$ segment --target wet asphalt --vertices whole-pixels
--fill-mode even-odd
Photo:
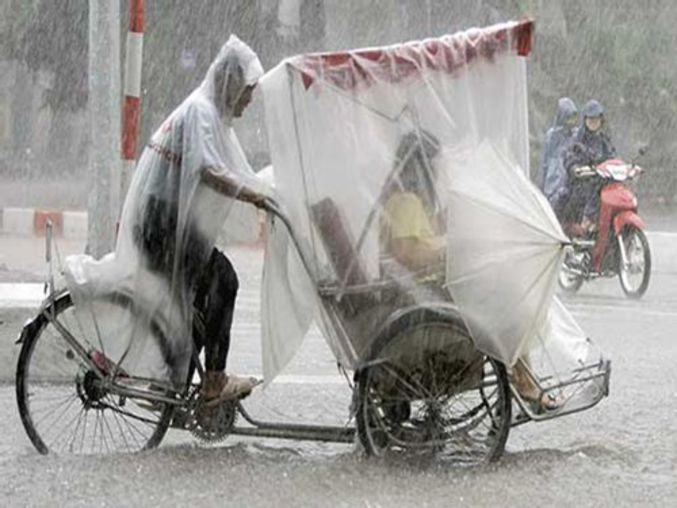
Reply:
[[[591,410],[552,421],[513,428],[503,457],[496,465],[464,470],[448,464],[418,464],[368,459],[355,444],[328,444],[230,436],[219,444],[204,445],[185,432],[171,431],[158,449],[142,453],[83,457],[38,455],[28,440],[19,420],[12,382],[0,383],[0,506],[468,506],[677,506],[677,271],[665,269],[653,275],[649,291],[641,301],[626,300],[616,279],[588,284],[575,296],[565,298],[565,304],[613,363],[610,396]],[[347,425],[350,391],[337,375],[334,359],[315,330],[285,373],[282,381],[252,396],[246,406],[258,417],[272,420]],[[260,272],[259,251],[242,249],[231,253],[240,275],[242,289],[237,306],[229,368],[237,372],[260,372],[258,281]],[[13,321],[6,318],[0,332],[3,345],[11,339]],[[15,352],[10,352],[6,363],[14,360]]]

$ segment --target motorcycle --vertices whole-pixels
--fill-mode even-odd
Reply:
[[[582,286],[583,282],[598,278],[619,276],[621,287],[628,298],[640,299],[648,288],[651,272],[651,256],[649,244],[645,232],[645,222],[638,214],[638,201],[631,184],[645,171],[633,161],[628,163],[619,158],[612,158],[594,166],[581,166],[573,169],[572,176],[577,179],[600,178],[600,211],[595,231],[582,237],[574,236],[563,263],[559,276],[559,285],[565,292],[574,294]],[[646,152],[646,147],[639,150],[640,157]],[[567,224],[564,231],[571,230],[571,224]]]

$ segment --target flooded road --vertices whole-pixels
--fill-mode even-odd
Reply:
[[[148,505],[307,506],[517,506],[525,503],[546,506],[676,506],[677,495],[677,272],[657,272],[643,301],[626,301],[616,279],[589,284],[565,302],[583,327],[612,361],[611,394],[594,409],[549,422],[528,424],[511,430],[503,460],[492,466],[465,470],[444,464],[418,464],[366,459],[357,446],[232,437],[216,445],[202,445],[186,433],[171,430],[159,449],[139,454],[91,457],[39,456],[26,437],[17,414],[13,384],[0,385],[3,431],[0,436],[0,506],[49,505],[90,506]],[[317,333],[312,334],[278,383],[250,398],[247,406],[254,415],[265,419],[346,425],[351,392],[336,372],[334,360]],[[236,372],[260,372],[260,361],[257,288],[259,261],[250,251],[236,251],[232,257],[242,279],[229,366]]]

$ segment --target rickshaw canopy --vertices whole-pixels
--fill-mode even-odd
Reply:
[[[390,306],[441,300],[453,301],[465,317],[478,349],[510,366],[558,323],[571,321],[563,306],[552,304],[557,275],[567,239],[544,198],[529,181],[526,58],[532,47],[533,22],[525,20],[390,46],[349,51],[301,55],[286,59],[262,78],[267,129],[278,196],[302,251],[298,253],[283,225],[273,219],[269,222],[262,299],[264,377],[268,383],[292,358],[313,320],[317,322],[341,365],[351,369],[359,367],[364,346],[360,341],[346,341],[343,336],[371,332],[387,297],[376,289],[386,280],[408,298],[390,298]],[[441,279],[420,274],[393,256],[394,231],[409,231],[403,237],[430,244],[441,242],[446,268]],[[321,303],[323,287],[353,310],[342,313],[342,331]],[[567,336],[580,344],[583,332]],[[582,347],[574,356],[586,355]]]

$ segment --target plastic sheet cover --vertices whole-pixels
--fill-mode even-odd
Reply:
[[[268,383],[292,358],[313,320],[320,326],[340,365],[353,370],[371,358],[375,338],[394,315],[411,306],[453,305],[464,317],[478,349],[510,365],[563,329],[559,311],[549,312],[566,239],[545,199],[528,180],[528,139],[525,58],[531,47],[532,24],[525,20],[406,44],[335,53],[303,55],[285,60],[262,79],[266,117],[277,195],[294,234],[278,219],[269,220],[263,295],[263,371]],[[578,365],[589,353],[565,348],[563,362]],[[586,342],[578,328],[572,343]]]
[[[256,215],[242,213],[242,206],[233,206],[242,187],[263,190],[248,163],[232,127],[235,106],[246,86],[255,84],[264,71],[253,50],[232,35],[210,66],[202,83],[165,121],[154,134],[140,157],[124,204],[115,251],[98,261],[84,255],[67,258],[66,278],[83,324],[97,331],[91,349],[99,350],[131,374],[169,381],[180,387],[184,381],[193,346],[192,331],[196,280],[209,258],[219,232],[224,227],[229,230],[229,221]],[[203,180],[207,171],[230,183],[230,197],[211,189]]]

